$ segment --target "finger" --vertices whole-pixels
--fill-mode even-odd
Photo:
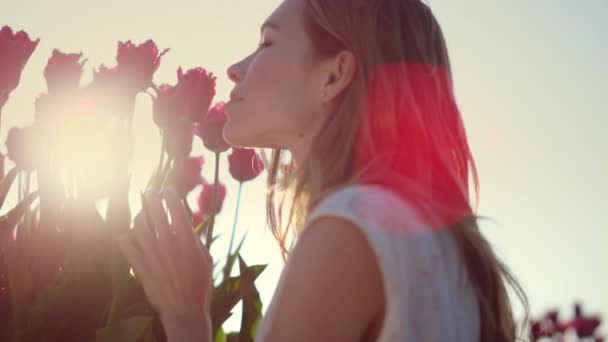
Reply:
[[[188,215],[179,197],[175,191],[171,189],[164,191],[163,195],[164,195],[170,214],[171,214],[172,224],[174,228],[178,242],[182,248],[190,248],[195,246],[195,240],[199,238],[194,233],[191,222],[188,218]]]
[[[151,270],[157,270],[156,264],[166,268],[166,267],[160,255],[157,244],[157,239],[154,232],[149,226],[144,214],[145,213],[139,212],[134,221],[134,227],[132,232],[134,239],[140,246],[142,251],[143,257],[147,265],[150,265]],[[157,271],[162,273],[162,269]]]
[[[130,231],[125,233],[118,238],[118,245],[120,250],[123,255],[127,260],[130,266],[132,267],[136,277],[142,281],[142,283],[147,283],[150,278],[149,269],[146,264],[144,256],[142,251],[137,245],[132,232]]]
[[[154,192],[150,191],[146,194],[146,198],[148,213],[149,215],[155,230],[158,235],[158,240],[161,247],[165,252],[169,252],[171,248],[171,241],[175,235],[169,224],[166,211],[163,207],[161,196]]]
[[[162,205],[161,196],[153,192],[147,192],[144,202],[142,202],[143,208],[155,228],[155,230],[158,234],[158,238],[156,241],[158,248],[158,252],[160,256],[160,261],[165,267],[166,276],[173,285],[179,282],[178,273],[178,266],[181,261],[178,246],[174,243],[175,235],[169,225],[166,212]]]
[[[121,252],[124,255],[132,269],[135,276],[140,282],[148,300],[152,303],[156,304],[157,292],[156,288],[157,284],[156,278],[153,273],[153,267],[151,267],[146,262],[142,251],[138,248],[137,243],[132,232],[129,232],[118,239],[118,245]]]
[[[181,244],[186,259],[191,260],[196,263],[196,267],[201,267],[211,272],[213,261],[208,249],[202,242],[199,235],[195,233],[189,216],[185,208],[178,195],[174,190],[170,189],[163,193],[172,218],[172,222],[178,235],[178,243]],[[186,263],[179,266],[187,267]]]

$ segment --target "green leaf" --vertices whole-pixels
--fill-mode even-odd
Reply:
[[[212,321],[213,330],[214,334],[221,326],[232,314],[232,310],[241,299],[250,294],[255,290],[254,286],[254,282],[261,272],[265,269],[266,265],[247,266],[242,273],[236,277],[229,277],[223,280],[218,287],[213,288],[213,292],[210,312]]]
[[[257,278],[264,270],[267,266],[268,265],[254,265],[252,266],[245,266],[246,268],[245,269],[241,271],[241,277],[242,275],[244,281],[249,285],[253,286],[253,283]],[[242,262],[244,265],[244,262],[241,256],[239,256],[239,264]]]
[[[209,222],[209,218],[206,218],[204,221],[199,224],[194,228],[194,232],[200,237],[202,233],[206,231],[206,228]]]
[[[232,271],[233,266],[237,258],[240,254],[240,251],[245,240],[247,235],[247,233],[246,232],[236,249],[233,254],[231,254],[227,261],[223,271],[224,277],[224,278],[229,277]]]
[[[7,174],[0,182],[0,209],[1,209],[3,205],[7,195],[16,177],[19,173],[22,170],[18,167],[14,167],[14,168],[10,170]]]
[[[231,332],[226,335],[226,342],[239,342],[239,332]]]
[[[69,290],[67,292],[69,276],[67,271],[59,272],[49,286],[45,287],[38,293],[27,314],[27,328],[25,329],[23,339],[31,341],[38,340],[43,337],[42,335],[51,336],[70,326],[70,320],[63,319],[57,313],[61,312],[62,308],[69,299]]]
[[[232,310],[242,297],[241,290],[241,277],[226,278],[219,286],[213,289],[212,301],[210,310],[214,335],[221,326],[232,314]]]
[[[31,193],[19,203],[10,211],[6,214],[0,217],[0,242],[10,233],[12,229],[21,219],[32,203],[38,195],[37,191]]]
[[[93,342],[123,342],[144,341],[148,341],[152,333],[153,322],[154,320],[153,316],[134,316],[116,322],[106,327],[97,330],[96,336]]]
[[[214,335],[214,342],[227,342],[226,340],[226,336],[222,328],[219,328],[217,332]]]
[[[262,311],[263,305],[259,293],[253,284],[252,291],[243,298],[242,311],[242,316],[239,342],[253,342],[260,322],[262,318]],[[241,273],[244,273],[248,268],[243,259],[239,256],[239,266]]]
[[[129,272],[127,280],[126,287],[124,290],[124,295],[123,300],[118,302],[114,314],[114,320],[122,320],[134,316],[151,316],[155,314],[155,312],[149,303],[144,292],[143,288],[136,278],[134,278]]]

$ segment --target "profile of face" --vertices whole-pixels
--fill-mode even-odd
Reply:
[[[322,124],[324,118],[331,109],[328,104],[334,94],[342,87],[333,75],[335,70],[335,58],[320,60],[314,58],[313,46],[305,29],[303,12],[306,0],[284,0],[267,19],[262,26],[260,43],[258,49],[227,69],[228,76],[235,84],[231,94],[231,100],[226,105],[227,120],[223,133],[225,138],[230,144],[239,146],[269,148],[283,148],[291,151],[294,156],[304,153]]]

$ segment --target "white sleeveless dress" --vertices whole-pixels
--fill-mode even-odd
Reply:
[[[447,230],[435,231],[420,219],[414,208],[395,193],[383,187],[375,185],[353,185],[339,190],[324,198],[307,217],[304,228],[320,216],[332,216],[347,219],[365,234],[381,268],[386,299],[384,320],[377,342],[477,342],[479,338],[480,323],[477,299],[459,263],[455,244]],[[256,342],[263,342],[266,329],[270,328],[269,324],[264,324],[264,320],[272,320],[274,311],[272,301],[257,332]],[[276,291],[280,291],[281,283],[280,279]]]

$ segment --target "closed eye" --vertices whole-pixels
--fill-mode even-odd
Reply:
[[[263,42],[259,44],[258,45],[258,49],[263,49],[261,48],[267,47],[273,45],[269,42]]]

